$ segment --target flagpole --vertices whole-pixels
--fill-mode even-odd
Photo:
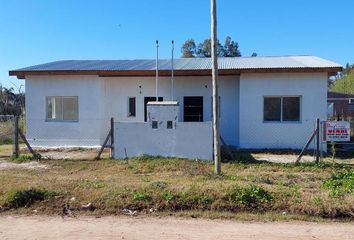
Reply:
[[[158,91],[159,71],[158,65],[159,55],[159,43],[157,39],[156,42],[156,100],[158,103],[158,93],[159,95]]]
[[[174,98],[174,40],[172,40],[172,54],[171,69],[171,99],[173,102]]]

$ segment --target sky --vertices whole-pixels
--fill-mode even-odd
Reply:
[[[171,58],[171,39],[176,43],[176,56],[180,56],[180,47],[186,39],[192,38],[199,42],[210,36],[210,0],[16,0],[0,0],[0,84],[4,86],[24,89],[25,81],[8,76],[8,70],[59,60],[72,59],[148,59],[155,58],[155,42],[158,38],[160,45],[160,58]],[[243,56],[250,56],[254,51],[260,56],[295,55],[315,55],[344,65],[348,62],[354,63],[354,0],[348,0],[237,0],[217,0],[218,37],[222,42],[227,35],[238,42]]]

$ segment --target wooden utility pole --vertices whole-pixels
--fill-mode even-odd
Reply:
[[[212,84],[213,92],[212,90],[213,108],[213,150],[214,166],[214,170],[216,174],[221,174],[221,164],[220,143],[219,120],[219,109],[218,86],[218,76],[217,41],[217,27],[216,0],[211,0],[211,40],[212,74]]]

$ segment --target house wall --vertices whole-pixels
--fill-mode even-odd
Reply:
[[[103,78],[105,86],[105,105],[109,106],[106,110],[106,118],[114,117],[115,121],[144,122],[144,97],[155,97],[155,77],[149,77],[142,78],[134,77],[110,77],[108,78]],[[221,135],[227,144],[236,146],[238,145],[239,107],[238,103],[239,91],[239,76],[230,76],[226,77],[222,76],[220,79],[219,93],[221,97],[221,102],[220,123]],[[211,121],[212,117],[211,98],[212,94],[211,77],[176,77],[174,81],[174,100],[179,102],[180,108],[179,121],[183,121],[184,112],[183,109],[184,104],[183,100],[184,96],[203,96],[203,111],[204,121]],[[171,91],[170,78],[162,77],[159,80],[159,96],[166,100],[171,100],[170,91]],[[128,97],[136,97],[136,117],[128,117]]]
[[[308,74],[304,73],[268,74],[241,74],[240,81],[240,148],[255,148],[259,149],[266,148],[284,148],[301,149],[310,137],[315,127],[315,121],[317,117],[325,121],[327,112],[327,73],[314,73]],[[291,96],[297,95],[301,96],[301,109],[300,122],[295,123],[287,122],[275,123],[263,122],[263,96]]]
[[[100,99],[103,99],[103,82],[96,76],[28,76],[26,79],[26,136],[31,144],[34,146],[59,147],[66,146],[99,146],[104,134],[102,130],[103,126],[110,123],[102,117],[105,111],[104,106]],[[46,96],[78,96],[79,106],[79,122],[74,122],[46,121]]]
[[[109,130],[109,119],[113,116],[115,121],[144,122],[144,97],[155,97],[155,77],[106,77],[102,78],[97,76],[26,76],[26,109],[27,137],[33,146],[59,147],[64,146],[98,146],[102,144]],[[239,80],[238,76],[220,77],[221,113],[220,117],[221,135],[227,144],[237,146],[238,142]],[[183,96],[203,96],[203,109],[204,121],[211,121],[211,96],[212,92],[211,85],[211,77],[176,77],[174,91],[175,100],[179,101],[180,109],[180,121],[183,121]],[[79,122],[46,122],[46,96],[79,96]],[[159,78],[159,95],[166,100],[170,100],[170,78]],[[136,117],[128,117],[128,97],[136,97]]]

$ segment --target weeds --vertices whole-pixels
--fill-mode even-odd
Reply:
[[[55,192],[45,190],[41,190],[32,188],[33,189],[23,190],[17,190],[11,191],[6,193],[4,199],[4,206],[8,208],[18,208],[22,207],[29,206],[35,202],[38,201],[42,201],[47,199],[56,195]]]
[[[234,189],[228,194],[227,199],[232,202],[236,203],[240,203],[245,205],[248,206],[255,206],[263,204],[270,203],[273,199],[272,195],[260,186],[250,185],[249,187],[243,188],[238,188],[238,187]]]
[[[12,162],[19,163],[29,162],[34,160],[34,157],[31,155],[21,155],[17,157],[13,156],[11,156],[9,160]]]
[[[336,197],[345,195],[346,194],[354,194],[354,169],[350,169],[352,170],[345,170],[336,174],[332,175],[332,177],[324,182],[324,187],[330,190],[330,193],[332,197]]]

